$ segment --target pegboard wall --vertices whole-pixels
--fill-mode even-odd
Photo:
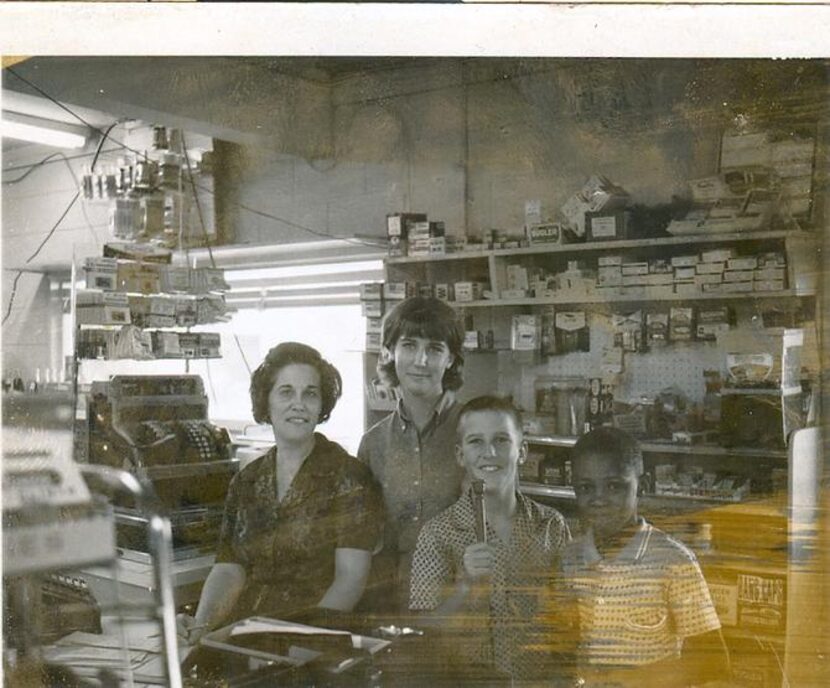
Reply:
[[[516,352],[510,350],[511,318],[518,312],[541,314],[539,310],[518,308],[469,309],[471,319],[465,326],[484,332],[492,330],[495,336],[495,347],[498,352],[497,393],[511,396],[524,411],[535,411],[535,387],[540,377],[589,379],[603,376],[603,352],[613,347],[614,334],[611,315],[607,312],[588,311],[591,351],[543,357],[536,352]],[[681,391],[691,402],[702,403],[705,391],[704,371],[717,370],[725,381],[727,375],[725,351],[715,341],[692,341],[688,342],[671,342],[643,353],[623,352],[623,372],[614,380],[614,396],[618,401],[631,402],[645,398],[652,399],[660,392],[672,387]],[[733,330],[751,333],[761,325],[763,306],[753,301],[732,304]],[[476,390],[485,389],[485,380],[494,381],[493,360],[490,356],[470,356],[465,378],[479,383]],[[805,352],[815,349],[815,338],[810,339],[811,329],[814,335],[815,323],[802,323],[806,335]],[[812,359],[806,354],[801,359],[809,369]],[[652,304],[647,310],[669,310]]]
[[[692,401],[700,402],[703,398],[705,390],[703,374],[705,370],[718,370],[723,377],[725,370],[725,360],[723,352],[719,350],[715,342],[671,343],[664,348],[642,354],[624,353],[624,371],[614,397],[621,400],[632,400],[644,397],[652,399],[661,391],[670,387],[677,387]]]
[[[665,347],[642,353],[624,352],[623,357],[623,372],[616,379],[614,393],[616,399],[622,401],[634,401],[644,397],[652,399],[660,392],[670,387],[678,388],[690,401],[701,403],[705,391],[704,370],[718,370],[723,378],[726,372],[725,357],[715,342],[691,342],[687,343],[669,343]],[[590,330],[590,351],[551,356],[544,360],[527,353],[505,352],[499,358],[499,393],[511,395],[526,412],[534,409],[535,385],[539,377],[588,379],[602,376],[602,351],[613,346],[613,334],[610,318],[605,314],[591,313],[588,318]]]

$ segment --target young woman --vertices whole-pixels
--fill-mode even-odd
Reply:
[[[452,308],[444,302],[434,298],[415,297],[402,301],[386,315],[382,331],[382,353],[377,367],[382,380],[399,391],[400,401],[396,410],[367,431],[360,444],[357,456],[368,465],[382,488],[386,509],[383,549],[375,558],[370,606],[374,611],[395,615],[407,612],[411,560],[421,525],[458,499],[464,472],[454,457],[456,423],[459,409],[454,393],[461,385],[463,331]]]

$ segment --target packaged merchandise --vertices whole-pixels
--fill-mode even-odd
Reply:
[[[590,352],[590,334],[586,313],[582,311],[556,311],[555,316],[555,329],[556,351],[559,355],[574,352]]]
[[[533,351],[539,349],[540,345],[540,323],[538,317],[534,315],[515,315],[512,317],[511,338],[511,348],[516,351]]]
[[[689,341],[693,338],[694,332],[693,326],[694,320],[693,308],[689,307],[671,307],[669,314],[669,339],[672,341]]]

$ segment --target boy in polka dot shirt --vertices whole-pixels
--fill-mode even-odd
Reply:
[[[570,608],[575,628],[570,638],[577,641],[574,686],[626,686],[670,688],[698,685],[707,681],[729,679],[728,659],[714,605],[694,554],[684,545],[646,522],[638,513],[638,493],[643,464],[639,443],[626,433],[614,428],[599,428],[579,438],[572,452],[573,479],[581,532],[564,549],[561,560],[561,573],[546,612],[552,628],[563,630],[562,620]]]

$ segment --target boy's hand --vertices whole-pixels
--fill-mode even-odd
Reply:
[[[479,542],[468,546],[465,551],[463,558],[464,571],[467,577],[474,580],[491,575],[493,570],[495,559],[495,552],[491,545],[483,542]]]

